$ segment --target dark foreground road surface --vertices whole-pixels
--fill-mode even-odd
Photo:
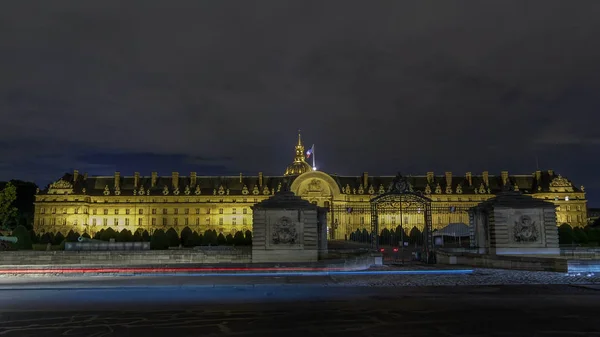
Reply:
[[[5,285],[0,291],[0,336],[178,336],[432,336],[599,336],[600,291],[580,286],[540,285],[427,287],[372,287],[326,286],[306,281],[289,281],[282,285],[274,281],[242,285],[204,286],[178,280],[178,285],[170,285],[166,279],[143,282],[122,282],[117,279],[97,280],[89,284],[84,280],[73,279],[68,282],[32,282],[28,288],[22,288],[23,282],[12,287]]]

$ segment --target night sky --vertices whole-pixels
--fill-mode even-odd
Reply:
[[[483,171],[529,174],[536,170],[536,155],[540,170],[552,169],[585,186],[592,206],[600,206],[600,132],[600,0],[557,1],[263,1],[29,1],[5,1],[0,10],[0,110],[3,126],[0,133],[0,180],[18,178],[44,184],[75,168],[94,174],[141,174],[196,171],[200,174],[281,174],[293,157],[297,129],[302,129],[306,145],[315,144],[319,170],[340,174],[424,174],[429,171],[479,174]]]

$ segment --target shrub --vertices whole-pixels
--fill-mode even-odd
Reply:
[[[218,243],[217,238],[217,234],[215,230],[206,230],[203,237],[203,241],[202,241],[204,245],[215,245]]]
[[[170,247],[178,247],[180,243],[180,239],[178,234],[176,230],[174,228],[170,228],[166,233],[167,239],[169,246]]]
[[[32,242],[30,234],[26,227],[22,225],[18,225],[12,232],[12,236],[16,236],[18,240],[17,243],[13,245],[16,249],[23,250],[31,250],[32,248]]]
[[[50,232],[45,232],[40,238],[40,243],[43,244],[48,244],[48,243],[52,244],[54,241],[54,234]]]
[[[220,245],[226,245],[227,243],[227,241],[225,237],[222,233],[219,233],[217,237],[217,244]]]
[[[233,237],[233,244],[237,246],[242,246],[246,244],[246,241],[244,235],[241,231],[237,231]]]
[[[130,230],[124,229],[119,233],[118,233],[116,241],[121,242],[131,242],[133,239],[133,235]]]
[[[185,226],[187,227],[183,228],[180,235],[181,239],[181,244],[187,247],[191,247],[187,245],[191,243],[193,247],[193,239],[191,238],[193,234],[192,230],[189,227]]]
[[[53,242],[54,245],[59,245],[63,243],[64,240],[65,242],[65,238],[62,233],[59,232],[58,231],[54,237]]]
[[[151,240],[150,235],[147,230],[144,230],[142,233],[142,241],[145,242],[149,242]]]
[[[77,242],[78,239],[80,235],[72,230],[71,230],[67,233],[66,240],[68,242]]]
[[[161,250],[168,249],[169,247],[169,242],[166,234],[163,230],[159,229],[153,232],[153,234],[150,239],[150,243],[151,249],[156,250]]]
[[[244,240],[245,238],[245,244],[250,246],[251,244],[252,246],[252,232],[249,230],[248,229],[245,233]]]

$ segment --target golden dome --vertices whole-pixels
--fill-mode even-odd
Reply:
[[[302,143],[300,131],[299,129],[298,134],[298,142],[295,148],[295,157],[293,162],[287,167],[285,172],[285,176],[298,175],[302,174],[306,172],[312,171],[311,167],[305,160],[305,156],[304,147]]]

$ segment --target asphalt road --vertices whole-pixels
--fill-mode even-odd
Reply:
[[[582,286],[535,285],[494,286],[416,287],[374,287],[322,286],[317,279],[275,279],[243,284],[225,283],[219,287],[195,284],[188,279],[97,278],[91,280],[75,279],[55,281],[37,280],[22,281],[10,285],[6,280],[0,293],[0,336],[214,336],[456,336],[553,336],[600,335],[600,321],[596,318],[600,308],[600,291]]]

